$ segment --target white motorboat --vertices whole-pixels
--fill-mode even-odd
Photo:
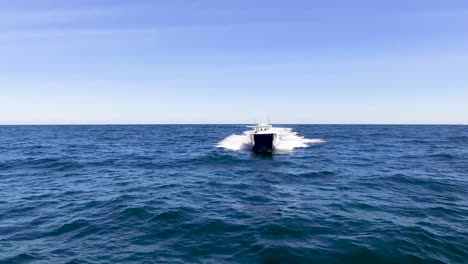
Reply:
[[[252,150],[257,153],[272,153],[275,149],[275,148],[279,141],[279,136],[273,129],[271,124],[265,123],[260,123],[255,126],[253,131],[250,135],[250,139],[253,145]]]

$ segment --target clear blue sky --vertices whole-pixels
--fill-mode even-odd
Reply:
[[[468,123],[468,1],[434,0],[351,1],[322,0],[255,0],[220,1],[216,0],[126,0],[0,0],[0,124],[127,123],[252,123],[256,117],[268,113],[273,123]]]

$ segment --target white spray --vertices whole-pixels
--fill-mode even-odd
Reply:
[[[270,129],[272,133],[276,133],[279,137],[279,140],[276,146],[276,150],[285,152],[294,150],[296,148],[303,148],[307,147],[311,144],[318,143],[322,143],[325,141],[321,139],[308,139],[300,136],[290,128],[284,128],[274,127]],[[218,143],[217,147],[235,151],[242,150],[250,150],[253,146],[250,135],[255,132],[253,129],[248,131],[244,131],[242,135],[233,135],[229,136]]]

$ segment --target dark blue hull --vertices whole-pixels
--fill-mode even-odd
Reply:
[[[254,134],[254,143],[253,148],[252,150],[257,153],[269,153],[273,152],[274,148],[274,144],[275,134]]]

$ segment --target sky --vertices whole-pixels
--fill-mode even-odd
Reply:
[[[252,123],[267,114],[273,123],[348,124],[468,124],[468,0],[398,0],[386,1],[364,0],[240,0],[230,1],[208,0],[14,0],[0,0],[0,124],[146,124],[169,123]]]

